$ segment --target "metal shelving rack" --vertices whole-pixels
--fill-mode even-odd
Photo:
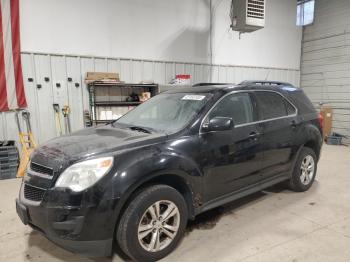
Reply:
[[[97,112],[96,108],[101,106],[108,107],[136,106],[142,103],[138,101],[123,101],[121,96],[120,100],[101,100],[97,98],[96,92],[98,88],[119,88],[122,95],[123,93],[123,89],[131,89],[132,93],[139,94],[142,92],[150,92],[152,98],[154,96],[159,93],[158,84],[139,84],[125,83],[109,81],[108,82],[104,81],[95,81],[88,84],[89,97],[89,101],[91,117],[91,125],[96,125],[110,122],[114,119],[102,120],[97,117]]]

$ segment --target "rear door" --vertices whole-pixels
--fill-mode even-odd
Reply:
[[[262,129],[261,144],[263,152],[262,170],[261,174],[263,180],[271,178],[279,175],[284,174],[290,170],[292,162],[294,138],[299,124],[297,122],[296,114],[297,112],[295,107],[279,93],[272,91],[255,91],[254,96],[256,100],[259,114],[260,125]]]

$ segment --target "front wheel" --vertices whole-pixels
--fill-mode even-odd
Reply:
[[[188,215],[186,202],[180,193],[173,188],[166,185],[154,185],[143,190],[133,199],[123,214],[117,229],[117,241],[123,251],[135,261],[155,261],[164,257],[174,250],[176,246],[182,237],[186,227]]]
[[[298,158],[295,164],[292,176],[289,182],[290,187],[293,191],[302,192],[307,191],[312,185],[315,179],[317,168],[317,160],[315,152],[311,148],[305,147],[302,148]]]

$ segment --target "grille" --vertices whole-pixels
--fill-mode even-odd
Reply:
[[[25,184],[24,187],[24,195],[26,199],[33,201],[41,201],[43,198],[45,191],[44,189],[39,188],[35,187]]]
[[[36,163],[32,162],[31,161],[30,168],[31,170],[35,172],[48,175],[52,176],[53,174],[53,169]]]
[[[257,18],[264,19],[264,0],[248,0],[247,7],[247,16],[253,18]]]

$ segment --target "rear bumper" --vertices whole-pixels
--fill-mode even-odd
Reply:
[[[44,201],[38,202],[29,201],[23,197],[23,183],[22,185],[19,198],[15,200],[17,213],[23,223],[42,233],[48,239],[59,246],[74,253],[78,253],[90,256],[108,256],[112,254],[113,236],[114,228],[116,219],[116,215],[114,211],[117,200],[109,201],[99,201],[95,204],[82,202],[79,206],[74,207],[68,204],[65,206],[58,206]]]

